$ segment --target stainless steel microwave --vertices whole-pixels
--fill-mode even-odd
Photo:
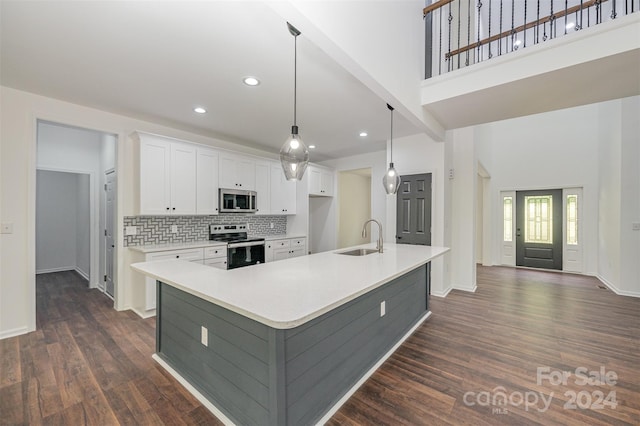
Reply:
[[[223,213],[226,212],[232,212],[251,213],[256,212],[257,203],[256,202],[257,195],[256,191],[231,189],[227,189],[219,188],[219,211]]]

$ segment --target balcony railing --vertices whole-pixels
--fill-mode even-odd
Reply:
[[[620,16],[640,11],[640,0],[439,0],[424,8],[426,43],[425,66],[425,79],[458,69],[553,39],[576,31],[580,31],[608,20],[613,20]]]

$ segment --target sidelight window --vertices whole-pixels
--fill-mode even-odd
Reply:
[[[567,196],[566,202],[567,238],[567,245],[578,245],[578,194],[572,194]]]
[[[525,196],[525,243],[531,243],[553,244],[553,241],[552,198],[551,194],[546,196]]]
[[[513,237],[512,233],[513,231],[513,197],[509,196],[505,196],[503,199],[503,229],[504,227],[503,235],[503,241],[507,242],[511,242]]]

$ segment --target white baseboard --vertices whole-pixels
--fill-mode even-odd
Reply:
[[[88,281],[90,280],[89,274],[88,274],[78,267],[75,267],[74,270],[85,279]]]
[[[595,277],[599,280],[612,291],[616,294],[619,295],[631,297],[640,297],[640,293],[636,292],[632,292],[624,290],[618,289],[615,285],[599,275],[595,275]]]
[[[464,291],[469,292],[475,293],[477,289],[477,285],[474,284],[472,288],[466,287],[453,286],[453,289],[460,290]]]
[[[432,289],[431,295],[437,297],[444,298],[451,292],[452,288],[450,287],[449,287],[442,292],[434,292]]]
[[[25,334],[35,330],[29,330],[29,328],[27,327],[18,327],[20,328],[16,328],[0,332],[0,340]]]
[[[149,318],[156,315],[156,311],[155,309],[147,311],[142,311],[136,308],[133,308],[132,306],[131,310],[139,316],[144,319]]]
[[[58,272],[71,271],[77,270],[75,266],[69,266],[67,267],[63,267],[51,268],[36,270],[36,274],[41,274]]]

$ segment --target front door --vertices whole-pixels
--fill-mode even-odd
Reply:
[[[562,190],[538,190],[534,191],[516,191],[516,265],[529,267],[562,270],[563,235],[562,230],[563,207]]]
[[[431,204],[432,182],[432,174],[424,174],[401,176],[401,183],[397,195],[397,219],[396,242],[406,244],[431,245]]]

